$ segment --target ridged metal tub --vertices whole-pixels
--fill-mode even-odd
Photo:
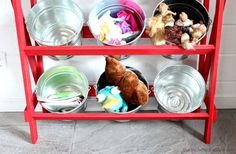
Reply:
[[[187,113],[192,112],[201,106],[201,105],[204,100],[204,99],[206,88],[205,82],[203,78],[199,72],[193,68],[189,66],[185,65],[177,65],[175,66],[171,66],[166,68],[159,73],[156,77],[154,83],[154,93],[158,103],[158,107],[160,111],[166,112],[181,113]]]

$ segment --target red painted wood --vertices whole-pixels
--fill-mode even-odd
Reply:
[[[25,33],[24,28],[23,15],[20,1],[16,0],[13,0],[14,10],[16,25],[17,34],[19,47],[20,57],[21,61],[21,65],[23,77],[25,94],[27,106],[27,116],[29,116],[25,119],[29,122],[31,138],[32,143],[36,143],[38,137],[36,121],[35,120],[32,116],[32,115],[34,112],[33,98],[32,94],[32,90],[31,86],[30,77],[29,62],[27,57],[23,49],[24,49],[24,46],[26,46]]]
[[[206,55],[200,55],[199,58],[199,72],[204,76],[206,77],[203,78],[208,78],[205,76],[204,72],[204,68],[205,64],[204,65]],[[210,4],[210,0],[204,0],[204,4],[205,8],[209,11]],[[207,42],[207,36],[208,36],[207,34],[201,43],[204,44],[208,43]],[[207,81],[206,79],[205,81]]]
[[[36,120],[35,119],[31,119],[30,121],[29,119],[29,123],[31,135],[31,140],[32,144],[36,144],[38,137],[37,127]]]
[[[116,55],[120,54],[139,55],[146,55],[177,54],[185,54],[189,55],[194,54],[206,54],[211,52],[215,49],[213,45],[200,45],[195,47],[195,50],[190,50],[192,51],[182,49],[182,48],[175,46],[158,46],[158,47],[150,45],[141,45],[137,46],[133,45],[135,46],[123,46],[119,47],[101,46],[90,46],[63,46],[59,47],[59,46],[55,47],[35,46],[29,46],[25,47],[25,51],[28,56],[33,56],[38,55],[36,56],[41,56],[46,55],[44,56],[55,55],[105,55],[107,54],[112,55],[112,54]]]
[[[38,77],[37,73],[37,69],[36,65],[37,67],[37,62],[35,58],[35,56],[30,56],[28,60],[29,60],[29,65],[31,69],[31,73],[32,72],[35,83],[37,82]],[[26,45],[31,46],[32,46],[32,44],[28,33],[26,27],[25,23],[24,25],[25,38],[26,44]]]
[[[149,95],[150,97],[154,97],[154,92],[153,85],[149,85],[149,91],[150,91]]]
[[[34,81],[36,83],[38,79],[37,73],[37,69],[36,65],[37,67],[37,62],[35,58],[35,56],[28,56],[29,65],[31,69],[31,71],[33,75]]]
[[[96,112],[98,113],[86,113],[66,114],[62,114],[42,113],[34,113],[33,117],[38,120],[84,120],[198,120],[202,119],[203,120],[208,118],[208,113],[192,113],[184,114],[164,113],[140,113],[120,114],[107,113],[99,112],[101,113]]]
[[[42,56],[38,56],[36,57],[37,61],[37,66],[36,64],[37,68],[37,77],[39,78],[42,74],[44,72],[43,63],[43,57]]]
[[[206,122],[205,127],[205,137],[204,135],[205,141],[208,145],[209,144],[211,140],[212,127],[214,118],[215,111],[214,108],[215,98],[216,86],[218,69],[219,57],[220,41],[222,30],[223,18],[223,14],[225,3],[226,0],[218,0],[216,3],[215,16],[214,20],[215,24],[213,27],[213,32],[215,36],[215,40],[211,38],[216,48],[215,49],[215,53],[213,54],[211,54],[211,59],[210,63],[211,65],[209,83],[209,103],[208,108],[209,118]]]
[[[30,0],[30,6],[32,7],[36,4],[37,0]]]
[[[89,94],[87,95],[95,97],[96,95],[96,87],[95,89],[94,85],[90,85],[90,87]]]

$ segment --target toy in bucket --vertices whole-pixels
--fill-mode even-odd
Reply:
[[[97,99],[98,101],[107,112],[115,113],[120,114],[124,114],[136,112],[144,105],[148,102],[148,97],[149,93],[147,80],[144,77],[141,72],[131,67],[126,67],[122,65],[119,61],[115,59],[110,57],[106,57],[106,66],[105,71],[100,77],[97,83]]]
[[[97,40],[99,45],[119,46],[128,45],[134,44],[141,36],[145,29],[145,14],[142,8],[136,3],[131,0],[100,0],[90,13],[89,16],[88,23],[90,30],[93,35]],[[125,59],[129,56],[115,56],[120,60]]]
[[[163,0],[156,8],[153,13],[153,17],[149,19],[146,32],[150,37],[154,45],[177,45],[181,46],[185,49],[189,50],[193,50],[195,45],[199,43],[206,34],[208,28],[211,22],[208,13],[206,9],[202,4],[195,0]],[[175,60],[182,60],[188,57],[187,55],[164,55],[164,57]]]
[[[77,46],[81,45],[80,34],[84,21],[82,12],[78,6],[71,0],[43,0],[36,3],[30,11],[26,18],[25,22],[26,22],[27,29],[30,35],[39,45],[44,46],[59,46],[70,45]],[[54,60],[65,60],[70,58],[73,56],[67,55],[63,56],[49,56]]]

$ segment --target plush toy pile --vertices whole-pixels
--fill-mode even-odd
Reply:
[[[122,10],[112,16],[110,10],[109,10],[103,14],[100,18],[95,21],[97,26],[95,27],[97,27],[94,31],[94,32],[96,36],[95,37],[104,43],[111,45],[125,45],[130,42],[139,35],[141,31],[137,22],[134,14],[127,10]]]
[[[201,22],[199,23],[194,24],[192,20],[188,19],[188,15],[184,12],[179,13],[179,18],[177,21],[172,17],[177,15],[176,13],[172,12],[169,8],[165,3],[161,3],[157,11],[157,15],[153,17],[149,20],[146,32],[150,37],[154,45],[164,45],[169,43],[182,46],[183,48],[188,49],[194,49],[194,45],[198,43],[199,39],[206,33],[207,29],[204,23]]]
[[[97,98],[98,102],[102,104],[105,109],[115,112],[123,112],[127,111],[126,105],[135,105],[137,106],[146,104],[148,101],[148,90],[146,86],[138,77],[134,72],[129,70],[117,60],[114,58],[110,57],[106,57],[106,61],[105,74],[109,84],[113,85],[113,87],[108,86],[98,92]],[[104,105],[104,104],[108,104],[109,105]]]

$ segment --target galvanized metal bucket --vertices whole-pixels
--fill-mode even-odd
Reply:
[[[203,78],[199,72],[193,68],[189,66],[185,65],[174,65],[176,66],[171,66],[166,68],[159,73],[156,77],[154,83],[154,93],[158,103],[158,107],[161,112],[186,113],[192,112],[195,110],[200,107],[204,99],[206,88],[205,82]]]
[[[64,113],[81,112],[85,110],[87,105],[86,102],[89,90],[89,84],[87,79],[85,75],[74,67],[70,66],[57,66],[43,73],[41,77],[39,79],[37,83],[36,90],[36,95],[38,100],[42,106],[43,107],[50,112],[57,113]]]
[[[106,77],[105,73],[106,72],[102,73],[97,82],[97,85],[95,85],[96,93],[100,90],[104,88],[109,85],[111,86],[108,81]],[[141,109],[142,105],[137,106],[137,105],[128,104],[128,111],[126,112],[118,112],[120,113],[115,112],[111,112],[106,110],[106,112],[108,112],[118,114],[124,114],[135,113],[139,111]],[[134,68],[127,66],[126,68],[132,71],[138,76],[139,80],[141,80],[147,87],[148,89],[149,85],[148,82],[141,72],[138,70]],[[117,120],[115,121],[122,122],[126,122],[130,120]]]
[[[122,10],[126,10],[135,14],[135,17],[137,21],[138,27],[140,28],[141,32],[129,41],[126,45],[134,44],[141,36],[145,29],[146,24],[145,19],[146,21],[145,13],[144,11],[138,4],[131,0],[100,0],[97,4],[92,10],[89,15],[88,21],[88,25],[92,34],[98,41],[99,42],[105,45],[110,45],[112,44],[108,44],[104,42],[102,42],[98,39],[97,28],[98,25],[97,20],[109,10],[111,11],[111,15],[114,16],[115,16],[115,14]],[[121,46],[119,45],[112,45],[113,46]]]
[[[44,0],[37,2],[30,11],[26,18],[26,23],[28,32],[29,32],[31,37],[40,45],[49,46],[54,46],[75,45],[81,45],[80,37],[80,33],[84,22],[84,18],[81,10],[78,5],[77,5],[71,0]],[[69,58],[73,56],[51,56],[58,60],[64,60]]]
[[[204,5],[202,5],[199,1],[195,0],[162,0],[156,7],[153,12],[153,16],[157,15],[158,13],[158,9],[161,3],[165,3],[169,6],[170,10],[179,14],[182,12],[184,12],[188,14],[189,19],[194,20],[195,23],[200,23],[200,21],[202,21],[208,29],[212,21],[209,16],[209,14],[207,10]],[[187,55],[162,55],[166,58],[178,61],[186,59],[189,56]],[[198,40],[197,44],[205,37],[206,33]],[[178,18],[178,16],[174,16],[175,20],[179,19]],[[171,44],[171,42],[168,43]]]
[[[132,12],[136,17],[136,21],[137,19],[138,23],[140,30],[141,30],[139,34],[134,37],[131,38],[129,42],[126,43],[126,45],[131,45],[136,43],[139,38],[140,38],[144,31],[146,26],[146,21],[145,23],[146,18],[144,10],[136,3],[134,1],[130,0],[100,0],[97,4],[92,10],[89,15],[88,24],[89,27],[91,32],[93,35],[97,40],[97,44],[100,45],[118,46],[122,46],[120,45],[112,45],[105,42],[103,42],[98,39],[98,35],[97,28],[98,24],[97,22],[100,17],[109,10],[111,11],[111,15],[113,15],[122,10],[126,10]],[[128,58],[130,56],[126,55],[120,55],[120,56],[119,60],[123,60]]]

